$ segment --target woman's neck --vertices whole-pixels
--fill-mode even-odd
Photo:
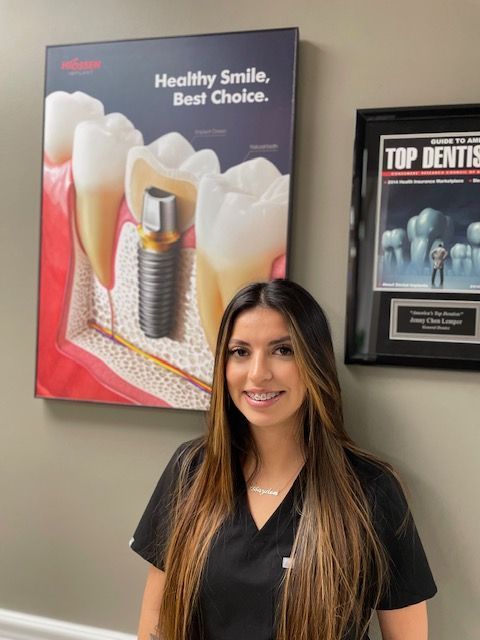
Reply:
[[[278,426],[272,427],[258,427],[250,425],[250,431],[251,435],[254,440],[259,456],[259,466],[258,470],[262,475],[276,477],[281,477],[293,473],[296,469],[300,469],[304,461],[304,457],[298,433],[298,429],[294,428],[283,428]],[[249,456],[246,461],[245,469],[248,474],[252,473],[255,467],[255,462],[254,458]]]

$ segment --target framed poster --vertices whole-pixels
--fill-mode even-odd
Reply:
[[[480,369],[480,105],[358,110],[354,154],[345,363],[388,364],[471,369]]]
[[[208,409],[216,336],[222,312],[235,292],[248,282],[286,276],[290,204],[296,69],[298,31],[293,28],[272,30],[69,45],[48,47],[46,55],[41,241],[36,384],[36,396],[44,397],[191,409]]]

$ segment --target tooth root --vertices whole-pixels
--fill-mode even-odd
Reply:
[[[472,262],[473,270],[476,275],[480,276],[480,249],[479,247],[475,247],[472,254]]]
[[[271,263],[265,262],[265,258],[240,266],[235,265],[219,272],[211,263],[206,254],[197,248],[196,259],[197,303],[200,317],[210,349],[214,354],[219,327],[224,310],[235,294],[247,283],[255,281],[268,280],[270,275]]]
[[[463,250],[463,245],[459,244],[456,244],[451,248],[450,255],[452,263],[452,270],[454,275],[461,275],[463,272],[463,257],[464,259]]]
[[[395,247],[394,249],[394,253],[396,261],[396,264],[401,268],[403,268],[405,263],[405,258],[403,250],[401,247]]]
[[[153,186],[173,194],[176,196],[176,201],[177,221],[178,227],[182,232],[192,224],[194,216],[197,194],[196,186],[189,181],[175,178],[160,174],[141,157],[133,163],[130,180],[129,191],[130,206],[135,217],[140,221],[143,198],[145,188]]]
[[[197,305],[200,317],[209,346],[213,354],[215,351],[216,341],[223,311],[223,303],[221,290],[218,285],[217,274],[206,255],[197,247],[196,256]]]
[[[383,267],[384,271],[388,274],[393,272],[394,268],[394,256],[393,249],[391,245],[391,232],[387,230],[382,235],[381,241],[383,252]]]
[[[217,271],[217,276],[222,303],[222,312],[239,289],[249,282],[260,280],[268,280],[270,273],[272,260],[267,259],[266,263],[264,255],[262,258],[243,265],[236,265],[224,270],[219,274]]]
[[[119,208],[123,194],[105,191],[97,193],[82,192],[76,196],[76,223],[78,235],[82,246],[99,281],[105,287],[110,289],[113,285],[114,271],[113,267],[115,234]],[[103,213],[98,215],[99,210]]]
[[[423,267],[425,266],[426,258],[428,254],[430,244],[427,238],[417,238],[412,242],[411,249],[412,263],[414,264],[417,270],[421,273],[423,272]]]
[[[407,235],[404,229],[400,228],[392,230],[392,243],[397,266],[400,270],[405,266],[407,255],[406,256]]]

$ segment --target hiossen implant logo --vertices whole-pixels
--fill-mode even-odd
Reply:
[[[90,74],[102,67],[102,60],[82,60],[77,57],[68,60],[63,60],[60,66],[61,70],[67,71],[71,75],[79,75]]]

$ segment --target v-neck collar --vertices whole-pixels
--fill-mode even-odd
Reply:
[[[294,510],[295,496],[298,490],[303,470],[302,468],[282,500],[263,525],[259,528],[251,512],[248,500],[248,491],[246,483],[243,477],[243,490],[241,493],[240,498],[242,505],[242,510],[245,514],[249,532],[250,532],[256,537],[262,537],[273,532],[280,533],[289,523]]]

